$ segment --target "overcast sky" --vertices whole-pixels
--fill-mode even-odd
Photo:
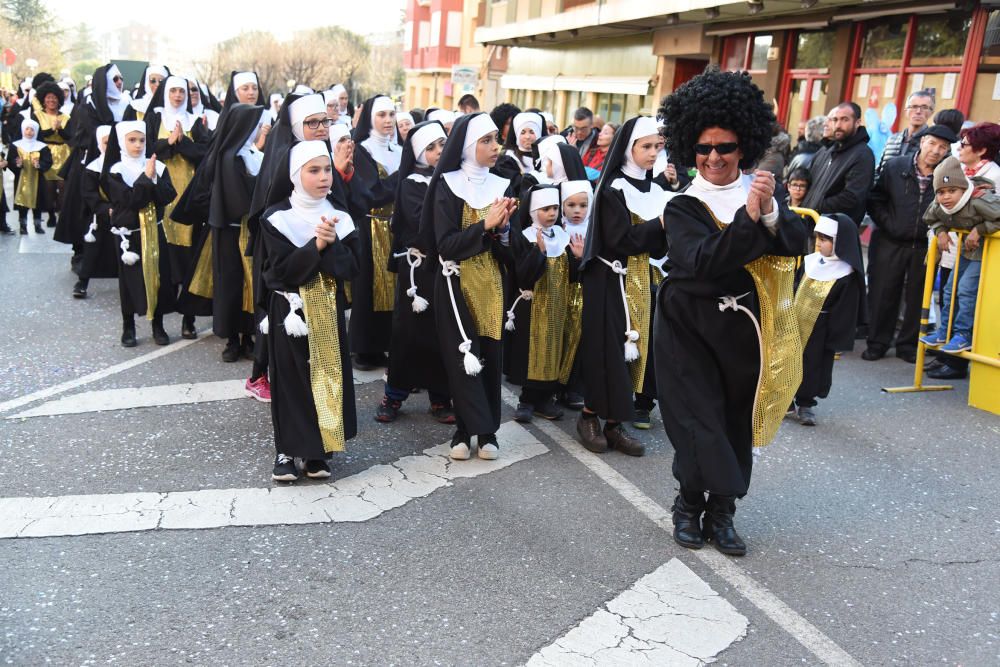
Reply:
[[[209,51],[213,44],[245,31],[266,29],[280,38],[286,38],[296,31],[327,25],[339,25],[360,34],[370,34],[395,30],[400,24],[400,12],[405,6],[405,0],[283,0],[235,2],[220,2],[216,0],[171,0],[167,2],[146,2],[142,0],[44,0],[47,6],[67,29],[84,22],[88,23],[97,35],[133,22],[155,25],[179,46],[197,52]]]

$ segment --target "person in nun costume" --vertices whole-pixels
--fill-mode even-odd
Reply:
[[[96,128],[96,136],[101,153],[97,158],[86,165],[80,182],[82,200],[91,218],[83,240],[82,258],[78,270],[78,287],[82,285],[82,296],[74,289],[74,298],[85,298],[90,279],[95,278],[115,278],[118,274],[118,247],[119,239],[111,233],[111,203],[106,193],[101,187],[100,181],[106,151],[112,128],[106,124]]]
[[[561,369],[571,283],[575,280],[579,262],[570,249],[571,237],[561,224],[559,187],[554,185],[536,185],[523,196],[519,209],[521,233],[512,240],[518,295],[507,312],[505,358],[507,381],[523,387],[514,417],[517,421],[527,423],[535,416],[553,420],[562,418],[563,413],[554,400]],[[577,248],[582,255],[582,246],[578,241]]]
[[[503,152],[492,172],[499,176],[510,179],[514,186],[514,192],[521,192],[521,180],[524,174],[532,173],[535,169],[535,160],[536,156],[533,150],[534,143],[546,135],[545,123],[540,113],[533,112],[522,112],[513,117],[511,130],[507,135],[503,148]]]
[[[79,278],[73,289],[73,297],[86,298],[88,284],[80,274],[80,267],[83,253],[86,249],[85,237],[92,222],[92,212],[87,207],[83,197],[83,180],[86,166],[101,158],[103,152],[97,141],[97,128],[102,125],[111,127],[123,118],[131,100],[124,90],[123,78],[116,65],[108,64],[94,70],[90,94],[80,103],[75,105],[71,118],[73,133],[69,143],[73,150],[63,167],[61,175],[64,179],[64,189],[58,224],[54,234],[54,240],[73,246],[75,259],[70,263]]]
[[[817,251],[803,258],[803,274],[796,291],[795,308],[804,347],[802,381],[789,412],[803,426],[814,426],[816,422],[813,410],[819,398],[826,398],[830,393],[835,353],[853,350],[856,329],[859,325],[867,324],[864,271],[857,225],[844,213],[821,217],[814,230],[817,237]]]
[[[586,403],[577,424],[578,433],[586,449],[600,453],[612,448],[633,456],[642,456],[645,450],[643,445],[624,429],[622,422],[635,420],[633,395],[644,391],[652,381],[651,334],[653,296],[649,256],[663,256],[665,249],[661,216],[668,197],[652,180],[651,169],[662,140],[654,119],[636,116],[622,126],[609,150],[595,195],[583,262],[583,331],[580,348],[584,356],[584,383],[586,387]],[[598,416],[607,419],[602,432]]]
[[[169,70],[166,66],[150,65],[145,68],[143,76],[134,99],[132,99],[127,110],[125,111],[124,120],[143,120],[153,100],[154,95],[166,78],[170,76]]]
[[[401,142],[405,142],[409,133],[412,129],[415,123],[414,119],[411,113],[407,112],[399,112],[396,117],[397,129]]]
[[[41,222],[42,209],[45,203],[44,176],[51,168],[53,163],[52,155],[48,145],[38,139],[39,125],[35,120],[23,116],[20,125],[20,139],[11,142],[11,159],[8,163],[14,175],[14,204],[18,211],[20,235],[27,235],[27,215],[30,210],[33,216],[35,234],[45,234]]]
[[[193,180],[195,172],[207,153],[211,136],[199,117],[193,114],[190,104],[188,80],[177,76],[168,76],[157,88],[144,114],[147,140],[147,156],[156,155],[166,166],[176,193],[175,199],[166,208],[163,218],[163,228],[167,239],[172,265],[172,275],[180,282],[194,271],[195,260],[195,239],[203,235],[204,221],[197,225],[180,224],[173,217],[173,211]],[[206,314],[202,308],[182,302],[182,337],[189,339],[196,337],[195,316]]]
[[[213,186],[207,223],[211,230],[211,289],[207,291],[213,305],[213,334],[228,341],[221,355],[224,362],[236,362],[242,354],[252,359],[254,349],[253,334],[255,330],[252,261],[250,256],[248,216],[253,192],[263,157],[254,144],[267,112],[255,105],[237,104],[230,111],[213,146]],[[193,283],[199,283],[209,272],[196,269]]]
[[[203,125],[210,133],[216,130],[220,114],[219,110],[221,106],[211,93],[208,88],[194,77],[186,76],[188,83],[189,97],[192,113],[201,120]]]
[[[127,348],[137,345],[134,315],[144,315],[151,321],[154,342],[158,345],[168,345],[170,340],[163,327],[163,315],[174,310],[176,297],[175,282],[172,277],[166,238],[161,221],[165,206],[175,198],[175,192],[165,165],[154,156],[146,157],[146,124],[142,121],[123,121],[116,124],[105,153],[100,185],[111,202],[111,233],[118,237],[121,253],[118,274],[123,326],[121,344]]]
[[[443,126],[435,121],[427,121],[412,128],[408,140],[404,143],[399,171],[400,179],[392,220],[393,252],[389,267],[397,276],[388,372],[384,395],[376,411],[375,419],[386,424],[395,420],[403,403],[415,387],[427,389],[430,401],[430,412],[439,423],[454,424],[455,418],[439,345],[432,303],[435,275],[441,270],[437,260],[419,234],[421,217],[429,182],[443,149],[446,137]]]
[[[694,164],[697,174],[685,191],[671,199],[663,213],[669,248],[670,271],[657,296],[655,335],[657,385],[665,430],[675,451],[672,471],[681,488],[673,506],[674,540],[683,546],[697,549],[710,539],[723,554],[744,555],[747,547],[734,528],[735,499],[748,493],[754,446],[763,446],[773,438],[801,381],[802,341],[792,305],[795,260],[807,237],[802,218],[774,199],[774,175],[762,170],[746,175],[768,148],[776,116],[747,72],[723,72],[712,68],[686,83],[665,99],[659,113],[669,130],[667,149],[682,164]]]
[[[581,410],[585,405],[582,360],[582,355],[578,354],[582,332],[583,296],[580,271],[577,263],[577,269],[570,282],[564,335],[562,360],[560,364],[558,397],[560,402],[569,409]],[[565,181],[559,185],[562,210],[562,224],[570,239],[570,249],[574,258],[578,260],[582,257],[593,203],[593,188],[588,179]]]
[[[261,216],[260,233],[267,250],[267,264],[262,275],[267,285],[268,334],[272,399],[271,407],[276,453],[272,478],[278,481],[296,481],[301,474],[293,459],[302,459],[305,475],[313,479],[330,477],[329,454],[344,450],[345,443],[357,433],[354,390],[348,339],[346,334],[344,282],[357,276],[356,235],[350,214],[336,209],[327,196],[332,180],[332,163],[328,145],[322,141],[303,141],[287,151],[287,169],[276,173],[270,192],[275,196],[286,195]]]
[[[328,101],[331,99],[336,100],[337,106],[336,110],[337,114],[335,118],[331,116],[335,121],[335,123],[345,125],[351,128],[353,124],[352,119],[355,111],[349,100],[349,94],[345,87],[341,84],[336,84],[328,91],[329,97],[324,92],[324,96]]]
[[[457,120],[429,184],[421,219],[420,235],[435,245],[428,248],[430,256],[437,255],[441,270],[436,277],[433,301],[439,343],[456,414],[456,431],[450,444],[450,457],[457,460],[469,459],[472,451],[471,435],[478,436],[478,458],[497,459],[500,450],[495,436],[500,424],[505,271],[514,264],[510,248],[510,236],[519,232],[510,220],[518,201],[508,196],[510,182],[490,172],[500,154],[496,127],[487,113],[473,113]]]
[[[225,115],[230,107],[238,103],[255,105],[264,108],[268,107],[267,101],[268,97],[260,82],[258,75],[253,71],[232,71],[229,85],[226,92],[223,107],[220,113],[220,118]],[[270,129],[270,123],[261,128],[258,139],[258,148],[262,150]]]
[[[350,184],[351,211],[358,223],[360,250],[358,279],[351,284],[351,312],[350,327],[351,347],[356,356],[355,365],[361,371],[387,365],[387,353],[390,343],[396,282],[396,275],[387,269],[392,250],[391,219],[399,178],[397,174],[402,154],[395,127],[395,108],[391,98],[379,95],[364,102],[354,134],[354,140],[358,148],[355,152],[354,171]]]

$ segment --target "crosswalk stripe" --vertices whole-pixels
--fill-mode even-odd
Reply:
[[[15,414],[8,415],[6,419],[14,419],[120,410],[221,401],[246,398],[245,379],[229,380],[89,391],[63,397]],[[381,380],[382,370],[357,372],[353,380],[356,385]]]
[[[49,235],[30,233],[27,235],[21,235],[20,237],[18,250],[19,254],[72,254],[72,246],[54,241]]]
[[[526,662],[527,667],[552,667],[570,665],[656,665],[666,667],[694,666],[714,662],[714,657],[747,634],[748,620],[678,559],[674,558],[641,579],[550,645],[540,650]]]
[[[138,493],[0,498],[0,539],[35,537],[68,536],[170,529],[199,529],[225,527],[342,522],[364,522],[452,484],[455,479],[481,476],[548,452],[548,448],[519,424],[511,422],[502,425],[497,434],[502,454],[497,461],[475,459],[453,463],[448,457],[449,443],[425,449],[422,454],[406,456],[390,464],[374,466],[360,473],[329,483],[262,488],[220,489],[159,493]]]

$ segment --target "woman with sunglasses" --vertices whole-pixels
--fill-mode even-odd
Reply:
[[[170,73],[168,67],[157,65],[148,65],[144,71],[143,78],[140,82],[134,98],[125,114],[125,120],[143,120],[158,89]]]
[[[655,349],[656,377],[665,429],[675,452],[672,470],[681,488],[673,506],[674,538],[681,546],[700,549],[708,538],[725,554],[744,555],[747,547],[734,528],[735,500],[748,492],[754,449],[772,439],[801,380],[802,346],[795,315],[790,309],[795,260],[805,243],[806,231],[800,218],[774,199],[775,177],[768,171],[743,172],[756,164],[769,146],[776,117],[746,72],[722,72],[714,67],[683,85],[665,99],[658,113],[670,130],[666,144],[682,164],[694,164],[697,172],[690,186],[667,205],[663,217],[669,249],[670,272],[658,295]]]

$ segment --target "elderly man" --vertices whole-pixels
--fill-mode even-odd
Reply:
[[[866,350],[862,354],[863,359],[871,361],[881,359],[891,346],[902,299],[904,306],[903,318],[895,342],[896,356],[911,363],[915,362],[925,272],[924,263],[928,245],[928,230],[923,221],[924,213],[934,198],[932,182],[935,167],[950,154],[951,145],[959,139],[952,130],[943,125],[935,125],[924,130],[917,154],[895,157],[885,164],[869,197],[867,209],[875,225],[869,248],[868,277],[869,281],[870,327]]]
[[[847,215],[859,226],[864,218],[866,201],[872,186],[875,168],[874,154],[868,146],[869,136],[867,130],[861,125],[861,110],[855,103],[843,102],[835,107],[827,116],[827,125],[831,132],[830,143],[816,153],[811,165],[813,183],[802,205],[824,214],[842,213]]]
[[[909,96],[905,110],[908,125],[898,132],[891,135],[887,141],[882,154],[878,169],[880,171],[888,160],[898,156],[912,154],[917,148],[912,142],[915,135],[927,125],[934,111],[935,100],[932,91],[922,90],[913,93]]]
[[[562,132],[569,144],[576,147],[581,155],[585,154],[597,136],[598,131],[594,126],[594,114],[588,107],[580,107],[574,112],[573,121],[573,125]]]

